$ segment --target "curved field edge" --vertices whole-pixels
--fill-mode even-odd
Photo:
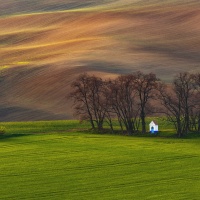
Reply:
[[[0,122],[0,127],[4,132],[6,134],[0,135],[0,140],[19,136],[37,134],[47,134],[60,133],[64,134],[68,132],[73,133],[73,132],[89,134],[99,134],[99,131],[97,130],[92,130],[89,122],[87,121],[80,122],[79,120],[48,120],[44,121],[28,121]],[[147,117],[146,120],[146,128],[147,132],[146,134],[136,133],[132,136],[141,137],[148,137],[169,138],[176,138],[176,130],[171,122],[167,121],[166,117]],[[114,119],[113,124],[114,133],[111,132],[109,125],[105,122],[103,126],[104,130],[100,134],[112,135],[127,135],[121,132],[120,126],[118,121]],[[149,134],[148,129],[149,131],[149,124],[152,120],[156,121],[159,126],[159,130],[158,134],[154,135]],[[199,134],[195,133],[190,133],[184,138],[192,139],[199,138]],[[139,131],[141,131],[141,127],[139,127]]]
[[[28,134],[43,133],[47,133],[64,132],[62,133],[68,132],[72,132],[76,131],[82,132],[86,132],[90,131],[91,127],[89,122],[85,121],[84,120],[81,124],[79,120],[48,120],[44,121],[27,121],[7,122],[0,122],[0,127],[4,127],[6,135],[21,134]],[[172,124],[167,121],[165,117],[154,117],[152,118],[150,117],[146,119],[147,121],[147,131],[149,128],[149,124],[152,120],[156,120],[159,124],[159,131],[162,132],[163,137],[165,132],[168,132],[169,136],[170,134],[174,135],[175,131]],[[116,131],[120,130],[120,127],[117,121],[118,120],[113,120],[113,127]],[[104,127],[105,129],[109,129],[109,126],[105,123],[104,122]],[[109,133],[109,130],[105,130],[107,131],[104,133]]]

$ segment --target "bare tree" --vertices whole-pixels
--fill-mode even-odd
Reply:
[[[145,120],[147,112],[147,105],[149,106],[148,102],[154,98],[158,84],[159,79],[158,79],[154,73],[145,74],[139,71],[132,75],[133,81],[134,81],[135,89],[137,92],[139,99],[140,115],[142,126],[142,133],[146,133],[146,120]]]
[[[192,97],[192,101],[193,103],[189,111],[190,113],[190,129],[194,130],[200,133],[200,73],[196,74],[193,74],[193,78],[195,82],[194,81],[195,85],[195,90]]]
[[[72,91],[69,96],[72,100],[73,99],[74,104],[73,105],[75,110],[75,114],[79,116],[80,118],[80,120],[89,120],[91,125],[94,130],[95,127],[92,112],[89,99],[90,93],[89,83],[89,79],[90,77],[86,74],[82,74],[78,76],[78,78],[71,84],[72,90]]]
[[[197,106],[197,120],[198,128],[197,129],[199,134],[200,132],[200,73],[199,73],[195,75],[196,79],[195,77],[196,82],[197,96],[196,101],[197,99],[197,104],[196,102]]]
[[[185,129],[185,124],[184,111],[181,104],[181,100],[182,100],[180,95],[178,95],[174,89],[168,85],[163,83],[160,83],[158,88],[159,92],[159,96],[158,97],[160,100],[163,107],[163,108],[162,112],[165,113],[169,121],[171,121],[176,129],[177,133],[178,136],[181,137],[183,136]]]
[[[116,118],[116,113],[113,109],[113,96],[112,94],[113,90],[112,92],[113,84],[113,80],[110,79],[105,81],[104,82],[103,95],[104,97],[106,109],[105,118],[105,122],[109,125],[112,132],[114,132],[113,123],[113,119]]]
[[[107,83],[107,93],[109,97],[109,105],[111,109],[111,113],[112,111],[117,117],[122,130],[123,132],[124,128],[125,128],[128,133],[128,134],[132,134],[135,130],[135,124],[134,122],[135,116],[137,109],[136,100],[135,95],[136,97],[135,87],[133,81],[132,75],[121,75],[114,80]]]
[[[174,80],[172,85],[170,86],[165,85],[167,84],[160,84],[159,90],[160,94],[159,97],[163,106],[165,107],[165,111],[164,111],[167,115],[169,120],[174,123],[174,125],[176,128],[178,136],[181,137],[185,134],[187,134],[195,124],[196,120],[196,116],[198,116],[197,110],[196,110],[199,105],[199,95],[197,91],[197,82],[194,74],[190,74],[186,72],[177,75]]]
[[[105,102],[102,94],[103,88],[103,84],[104,84],[101,78],[94,76],[89,76],[89,75],[85,73],[86,74],[81,74],[72,84],[71,86],[73,91],[70,94],[70,99],[71,97],[74,101],[74,108],[76,112],[76,113],[80,118],[82,120],[89,120],[93,129],[95,128],[95,123],[100,131],[103,127],[103,122],[105,117],[106,109],[106,102]]]
[[[184,109],[184,113],[183,113],[185,120],[185,134],[187,134],[190,129],[190,111],[195,105],[194,99],[193,97],[195,93],[195,80],[193,74],[190,74],[186,72],[182,73],[181,73],[176,76],[173,83],[174,89],[174,90],[180,98],[181,102],[180,101],[182,109]]]

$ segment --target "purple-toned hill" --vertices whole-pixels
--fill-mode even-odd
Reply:
[[[17,3],[15,11],[11,9],[10,4],[14,5],[14,1],[1,1],[0,10],[5,9],[7,16],[0,17],[0,59],[1,81],[0,91],[2,95],[0,101],[0,120],[12,121],[21,120],[64,119],[73,118],[70,101],[68,102],[67,95],[70,90],[70,84],[80,73],[85,72],[98,75],[106,78],[115,76],[122,73],[130,73],[138,70],[156,73],[158,77],[166,81],[170,82],[175,74],[182,71],[196,72],[200,72],[200,7],[198,1],[167,1],[164,3],[161,1],[148,1],[148,4],[144,4],[144,1],[128,1],[87,1],[92,3],[84,6],[78,1],[57,1],[58,5],[72,2],[76,3],[76,10],[70,10],[66,7],[49,9],[49,5],[56,1],[47,1],[46,10],[42,8],[45,6],[44,1],[36,1],[35,7],[39,7],[29,11],[27,5],[32,1],[27,1],[21,11],[16,9],[20,7]],[[8,15],[12,13],[30,13],[28,14]]]

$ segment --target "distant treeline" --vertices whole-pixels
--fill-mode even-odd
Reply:
[[[177,74],[171,84],[167,84],[163,82],[153,73],[146,74],[139,71],[135,73],[124,75],[120,75],[114,79],[103,80],[102,78],[84,73],[78,76],[78,78],[71,84],[72,90],[70,97],[74,102],[73,106],[76,114],[80,120],[88,120],[90,123],[92,128],[95,129],[102,130],[105,123],[109,124],[109,126],[112,132],[114,131],[113,126],[113,119],[118,119],[118,121],[122,131],[131,135],[139,131],[139,127],[141,127],[141,133],[146,133],[146,117],[158,114],[162,115],[166,115],[168,120],[173,123],[179,137],[181,137],[191,132],[196,132],[200,133],[200,73],[196,74],[187,73],[187,72]]]

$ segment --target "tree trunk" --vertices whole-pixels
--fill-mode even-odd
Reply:
[[[98,123],[97,121],[97,127],[99,131],[102,131],[103,127],[103,121],[99,121]]]
[[[142,133],[145,134],[146,132],[146,128],[145,115],[144,110],[142,110],[141,113],[141,117],[142,129]]]
[[[108,121],[107,122],[110,127],[110,128],[113,134],[114,132],[114,127],[113,129],[112,119],[108,113],[107,119]]]
[[[122,123],[120,118],[118,116],[118,121],[122,132],[122,134],[124,130],[123,127]]]
[[[95,129],[95,127],[94,123],[92,119],[90,119],[90,124],[91,122],[92,129]]]
[[[184,132],[183,125],[182,123],[181,125],[181,120],[179,118],[177,121],[177,134],[180,139],[183,135],[183,130]]]
[[[128,124],[127,130],[129,135],[132,135],[133,133],[133,125],[131,120],[128,120],[127,126]]]

